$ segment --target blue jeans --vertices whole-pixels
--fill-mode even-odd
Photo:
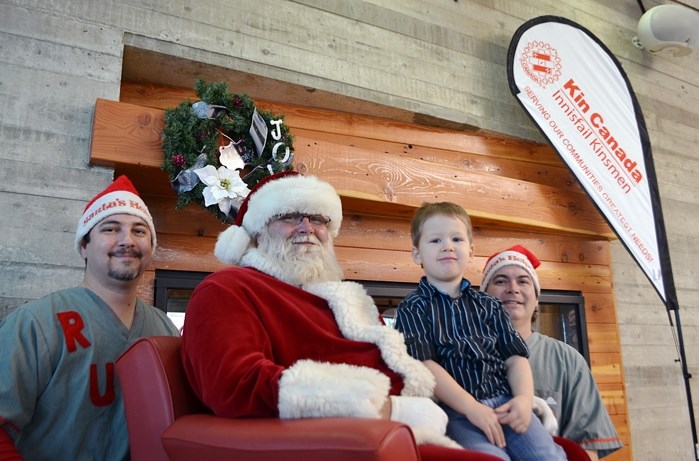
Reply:
[[[566,456],[564,450],[556,444],[550,434],[545,429],[536,415],[532,415],[531,422],[527,430],[521,434],[516,433],[507,425],[503,426],[506,443],[506,447],[500,448],[490,442],[482,431],[471,423],[463,414],[457,412],[446,405],[441,404],[449,418],[447,429],[447,435],[465,448],[493,455],[507,461],[566,461]],[[483,400],[481,403],[494,409],[510,400],[512,396],[499,396],[494,398]]]

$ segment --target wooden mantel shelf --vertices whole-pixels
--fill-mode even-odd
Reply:
[[[453,201],[465,207],[474,220],[474,224],[601,237],[613,240],[614,235],[589,198],[577,187],[558,187],[480,171],[468,167],[469,161],[455,160],[460,166],[431,159],[424,152],[439,151],[443,158],[467,155],[519,165],[512,168],[522,168],[523,160],[502,158],[502,146],[494,147],[492,158],[482,156],[489,146],[485,142],[478,144],[469,139],[469,146],[477,146],[479,152],[465,152],[446,145],[445,138],[453,146],[456,134],[437,129],[420,129],[420,139],[396,143],[395,136],[402,128],[397,122],[375,119],[353,127],[354,133],[338,133],[333,122],[333,113],[317,109],[284,107],[285,118],[294,136],[294,168],[305,174],[314,174],[334,185],[349,210],[381,215],[409,218],[415,208],[425,201]],[[143,195],[174,196],[166,175],[160,168],[163,158],[160,135],[164,124],[163,109],[101,99],[97,99],[95,108],[90,156],[91,164],[109,166],[130,176]],[[551,162],[549,155],[542,163]],[[526,155],[542,155],[528,151]]]
[[[143,167],[159,168],[163,160],[163,153],[161,143],[161,132],[164,125],[163,110],[156,109],[97,98],[93,122],[93,133],[91,145],[90,160],[92,164],[107,166],[113,166],[120,164],[139,165]]]

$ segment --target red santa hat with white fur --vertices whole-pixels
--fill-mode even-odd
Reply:
[[[278,215],[289,213],[320,214],[330,218],[328,225],[329,235],[335,238],[338,234],[342,219],[342,206],[339,196],[332,186],[314,176],[304,176],[295,171],[284,171],[264,178],[252,189],[239,208],[235,223],[219,235],[214,252],[216,257],[224,263],[234,265],[239,262],[254,240],[264,229],[268,222]]]
[[[535,288],[537,297],[540,295],[540,283],[535,269],[540,265],[539,259],[530,251],[526,248],[520,245],[516,245],[506,250],[493,254],[487,261],[483,270],[483,278],[480,287],[480,291],[485,291],[492,278],[497,271],[503,267],[513,265],[523,268],[529,275]]]
[[[153,220],[148,209],[131,182],[125,175],[121,175],[106,188],[95,196],[86,206],[82,215],[78,222],[75,239],[75,249],[81,258],[81,245],[83,237],[88,234],[93,227],[109,216],[117,214],[126,214],[136,216],[142,219],[150,229],[152,246],[154,252],[157,242]]]

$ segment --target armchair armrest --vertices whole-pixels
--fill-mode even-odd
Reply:
[[[193,459],[206,459],[252,461],[265,461],[277,459],[292,461],[325,461],[330,459],[340,461],[346,460],[359,461],[379,460],[416,461],[420,459],[413,435],[408,426],[393,421],[351,418],[331,418],[284,420],[274,418],[256,419],[232,419],[203,414],[194,414],[180,417],[162,433],[161,440],[171,461],[189,461]]]

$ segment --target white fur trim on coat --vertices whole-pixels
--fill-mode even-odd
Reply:
[[[361,284],[354,282],[323,282],[319,283],[304,285],[303,289],[328,301],[329,306],[343,335],[349,339],[372,343],[378,347],[385,363],[394,371],[403,377],[404,385],[401,395],[432,397],[435,384],[434,376],[421,362],[413,358],[408,354],[402,333],[381,323],[379,319],[379,313],[373,300],[366,292],[365,288]]]
[[[279,413],[281,418],[287,419],[313,417],[348,417],[379,418],[381,409],[385,402],[390,388],[390,381],[388,377],[376,370],[370,368],[345,364],[333,364],[301,359],[283,372],[279,384]]]

